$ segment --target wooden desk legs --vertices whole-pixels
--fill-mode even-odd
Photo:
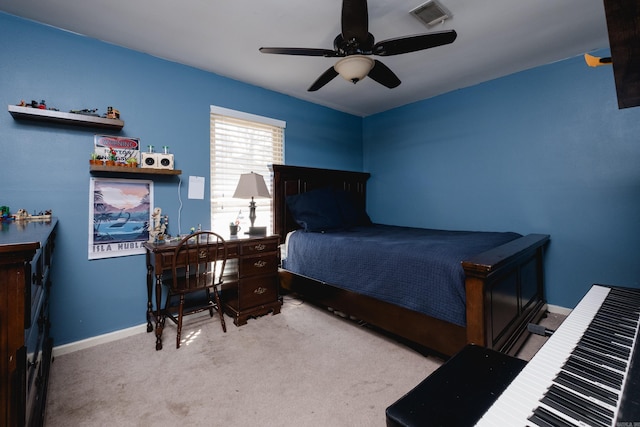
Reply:
[[[151,320],[155,318],[156,350],[162,350],[162,334],[164,326],[164,317],[162,314],[161,298],[162,294],[162,274],[153,275],[154,270],[153,266],[147,261],[147,308],[146,312],[147,328],[147,333],[151,332],[155,329]],[[152,302],[154,282],[155,284],[156,309],[154,312]]]
[[[156,349],[157,351],[162,349],[162,336],[164,325],[165,318],[162,313],[161,298],[162,300],[162,286],[161,273],[156,276],[155,286],[156,306],[155,318],[156,324],[155,328],[156,342]]]
[[[147,327],[147,333],[153,331],[153,326],[151,322],[152,314],[152,286],[154,281],[153,278],[153,268],[150,264],[148,260],[147,261],[147,309],[146,313]],[[149,258],[148,252],[146,257]]]

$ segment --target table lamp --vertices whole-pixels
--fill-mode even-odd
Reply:
[[[249,206],[249,216],[251,225],[247,234],[252,235],[266,235],[266,227],[255,227],[254,224],[256,217],[256,206],[254,198],[270,198],[270,195],[262,175],[253,172],[245,174],[241,174],[237,187],[232,197],[234,198],[252,199]]]

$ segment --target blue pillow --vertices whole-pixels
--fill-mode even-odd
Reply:
[[[286,197],[286,203],[295,220],[305,231],[314,232],[320,232],[343,228],[343,222],[339,207],[336,201],[335,195],[332,189],[328,187]]]
[[[335,191],[335,196],[342,218],[344,227],[347,228],[354,226],[368,226],[373,224],[365,209],[359,208],[352,193],[342,190]]]

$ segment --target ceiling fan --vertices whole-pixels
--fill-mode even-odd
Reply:
[[[355,84],[367,76],[388,88],[394,88],[400,85],[401,81],[389,68],[380,61],[369,58],[368,55],[387,56],[402,54],[431,48],[451,43],[457,38],[457,33],[452,30],[388,39],[374,44],[374,36],[368,32],[368,12],[366,0],[343,0],[342,8],[341,33],[334,39],[334,49],[270,47],[262,47],[258,50],[263,53],[308,56],[342,57],[337,63],[328,69],[309,87],[307,91],[316,91],[339,75]]]

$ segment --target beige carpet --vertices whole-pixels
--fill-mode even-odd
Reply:
[[[265,426],[385,426],[385,408],[410,390],[438,367],[443,361],[434,357],[427,357],[357,324],[290,297],[286,297],[281,314],[264,316],[238,328],[227,318],[228,332],[223,334],[217,317],[187,317],[183,333],[184,342],[179,350],[175,350],[175,327],[169,322],[164,334],[164,349],[156,353],[154,335],[144,333],[57,357],[52,365],[46,414],[46,426]],[[532,355],[539,343],[535,343],[528,350]]]

